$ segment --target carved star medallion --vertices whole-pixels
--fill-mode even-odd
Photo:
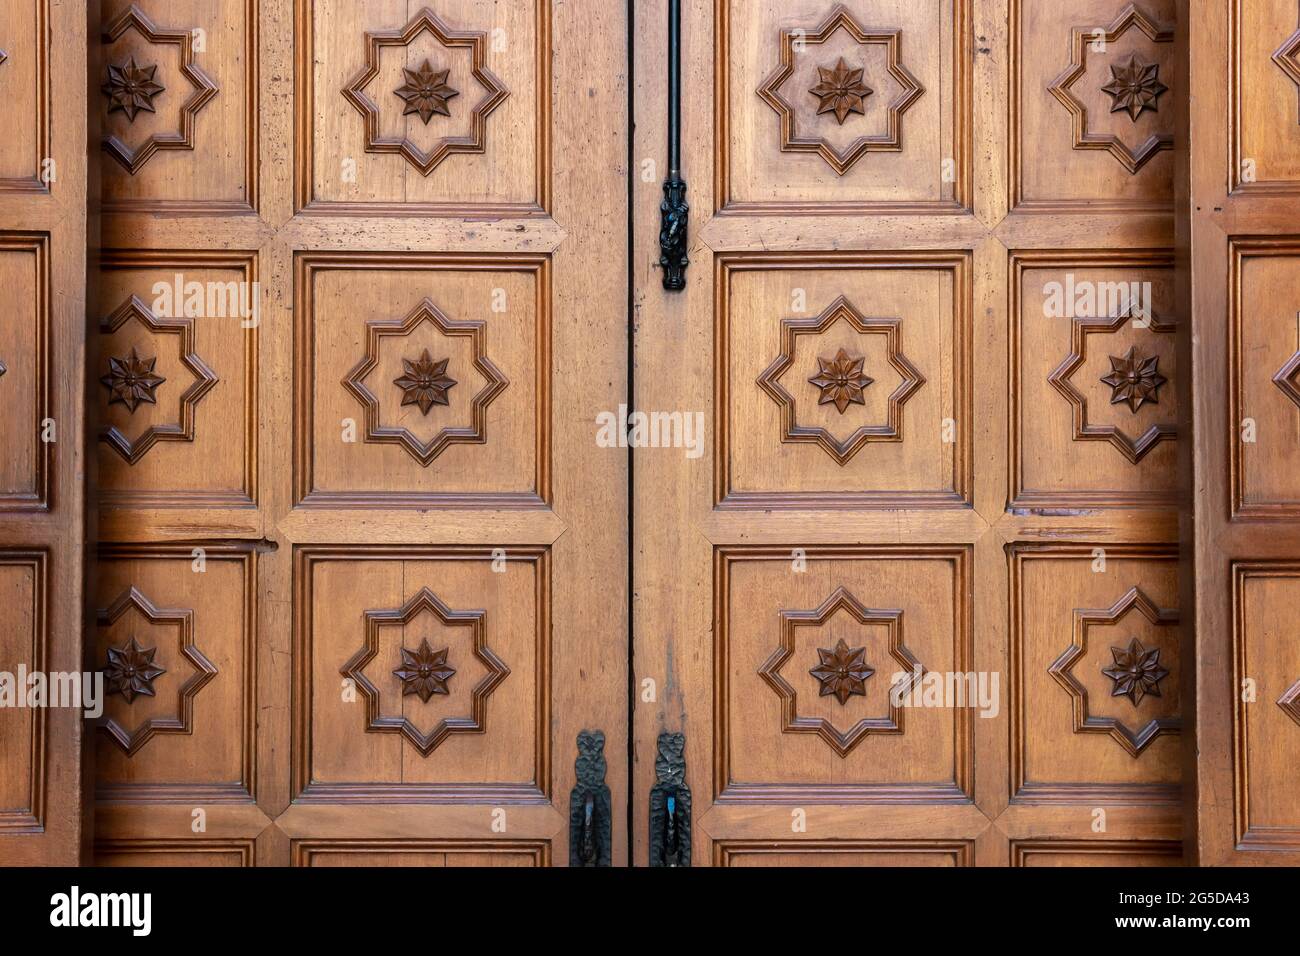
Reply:
[[[101,89],[110,99],[108,112],[121,111],[125,113],[129,122],[133,122],[139,111],[155,112],[152,99],[166,89],[154,80],[157,65],[138,66],[133,55],[126,63],[108,66],[108,80]]]
[[[417,404],[426,416],[433,405],[449,405],[448,390],[458,383],[445,373],[450,359],[432,360],[429,350],[425,349],[420,358],[414,361],[403,359],[404,374],[393,382],[405,391],[401,405]]]
[[[820,696],[834,696],[842,706],[853,695],[866,696],[865,680],[876,672],[865,661],[865,647],[849,648],[844,640],[840,639],[833,650],[818,649],[820,663],[808,672],[820,681]]]
[[[807,381],[821,389],[819,404],[833,404],[842,415],[850,404],[865,404],[863,390],[875,381],[863,373],[864,356],[851,356],[845,349],[840,348],[836,355],[829,359],[818,357],[819,372]]]
[[[1136,708],[1145,695],[1160,697],[1159,682],[1170,672],[1159,664],[1160,648],[1147,649],[1134,637],[1126,648],[1110,647],[1114,662],[1113,666],[1102,669],[1102,673],[1114,681],[1112,696],[1127,696]]]
[[[417,651],[412,652],[403,647],[401,651],[403,666],[392,672],[403,682],[403,696],[417,694],[426,704],[433,694],[448,695],[449,691],[447,682],[457,671],[446,664],[449,648],[433,651],[425,638]]]
[[[841,126],[850,113],[865,114],[864,99],[874,91],[863,84],[863,68],[849,68],[842,56],[834,68],[817,67],[820,82],[808,92],[820,98],[818,114],[833,113]]]
[[[1126,64],[1110,64],[1111,82],[1101,88],[1113,98],[1110,112],[1127,112],[1134,123],[1145,110],[1158,111],[1158,97],[1169,89],[1158,78],[1159,63],[1146,64],[1133,53]]]
[[[1168,380],[1158,372],[1158,356],[1143,358],[1134,345],[1121,357],[1109,356],[1112,372],[1099,380],[1112,387],[1111,404],[1127,404],[1132,412],[1136,413],[1144,403],[1158,404],[1158,389]]]
[[[109,357],[109,373],[101,378],[101,382],[110,390],[109,405],[119,402],[127,406],[128,410],[133,413],[140,403],[156,404],[155,390],[167,380],[154,372],[157,356],[146,358],[139,355],[134,345],[128,355],[121,358]]]
[[[130,703],[138,696],[155,696],[152,682],[167,671],[152,662],[158,648],[141,646],[133,636],[128,643],[118,648],[110,647],[107,651],[107,662],[104,671],[107,693],[119,693]]]
[[[448,100],[460,93],[446,83],[450,70],[434,71],[427,58],[417,70],[402,68],[407,82],[393,92],[407,103],[402,115],[418,114],[426,126],[434,114],[449,116]]]

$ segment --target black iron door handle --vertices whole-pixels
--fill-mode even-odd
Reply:
[[[658,736],[655,766],[657,781],[650,793],[650,830],[649,863],[652,867],[691,866],[691,792],[685,781],[684,735],[680,733],[662,733]]]
[[[583,730],[577,737],[578,754],[575,764],[576,780],[570,801],[570,867],[607,867],[611,865],[611,792],[605,782],[606,762],[603,751],[605,740],[604,732]]]
[[[668,47],[668,142],[669,174],[663,185],[664,197],[661,202],[660,265],[663,272],[663,287],[667,290],[680,290],[685,288],[685,270],[689,263],[687,249],[689,206],[686,200],[686,184],[681,175],[681,0],[669,0]]]

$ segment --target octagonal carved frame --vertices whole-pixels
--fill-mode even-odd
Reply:
[[[195,116],[218,92],[218,86],[194,63],[193,32],[184,30],[170,30],[158,28],[137,5],[133,4],[127,8],[103,30],[102,41],[105,45],[113,43],[129,29],[136,29],[151,45],[174,44],[180,49],[180,71],[195,90],[181,107],[179,132],[153,134],[139,149],[133,150],[116,135],[107,135],[102,147],[131,174],[136,174],[159,149],[191,150],[195,148]]]
[[[926,671],[903,643],[902,626],[904,612],[900,609],[868,609],[844,587],[840,586],[815,610],[781,610],[780,615],[780,645],[758,671],[758,675],[776,692],[782,703],[782,733],[816,733],[842,758],[847,757],[869,734],[900,734],[904,732],[902,706],[897,702]],[[891,686],[888,716],[861,719],[842,733],[827,718],[799,716],[796,689],[781,675],[781,670],[794,654],[796,647],[796,630],[801,627],[821,627],[841,609],[861,625],[882,625],[888,628],[889,654],[909,676],[901,682],[897,696]]]
[[[131,731],[112,718],[105,716],[99,725],[128,756],[134,755],[156,734],[191,734],[193,730],[193,700],[198,691],[217,675],[217,669],[196,646],[194,638],[193,609],[160,609],[140,590],[132,585],[120,594],[108,608],[97,610],[98,627],[110,627],[130,609],[134,608],[152,625],[178,625],[180,629],[180,652],[196,671],[179,689],[176,715],[151,718]]]
[[[486,32],[453,30],[426,6],[400,30],[366,32],[365,37],[365,65],[341,92],[363,118],[365,131],[365,151],[371,153],[397,153],[426,177],[453,153],[484,153],[487,117],[509,96],[509,91],[485,65]],[[442,137],[431,151],[426,152],[406,137],[385,137],[380,133],[380,108],[364,90],[379,74],[382,47],[406,47],[423,32],[427,32],[446,49],[468,48],[471,53],[472,75],[484,91],[484,97],[471,109],[471,135]]]
[[[366,355],[341,382],[365,409],[365,441],[400,444],[420,465],[427,467],[452,443],[481,444],[486,442],[487,407],[509,384],[509,380],[485,355],[486,322],[481,320],[453,320],[446,317],[427,296],[403,319],[366,322]],[[447,337],[468,337],[471,342],[474,368],[486,379],[485,386],[471,399],[472,424],[467,426],[445,426],[428,442],[422,441],[405,426],[386,426],[381,423],[380,402],[364,381],[378,365],[381,338],[409,336],[421,323],[427,321]]]
[[[1072,320],[1071,353],[1048,375],[1048,381],[1072,406],[1073,440],[1091,440],[1108,441],[1135,465],[1160,442],[1176,438],[1178,429],[1172,424],[1153,424],[1137,438],[1133,438],[1118,426],[1090,424],[1088,420],[1088,399],[1073,385],[1072,377],[1086,362],[1088,336],[1097,333],[1115,333],[1136,315],[1130,310],[1112,318],[1076,318]],[[1176,328],[1174,324],[1163,322],[1152,312],[1147,328],[1154,332],[1172,334]]]
[[[902,353],[900,321],[896,319],[866,318],[843,296],[839,296],[817,317],[807,319],[787,318],[781,320],[781,353],[758,378],[757,384],[781,409],[783,442],[816,442],[841,466],[847,464],[867,443],[875,441],[903,441],[902,409],[905,402],[927,382],[925,378]],[[825,427],[799,425],[796,419],[795,399],[779,380],[793,366],[798,336],[820,336],[841,319],[861,334],[881,334],[886,337],[888,362],[903,379],[889,397],[887,419],[883,425],[862,425],[842,440],[837,440]]]
[[[1173,147],[1173,136],[1155,132],[1134,150],[1113,133],[1105,134],[1089,132],[1087,109],[1070,88],[1087,73],[1087,45],[1103,39],[1108,44],[1114,43],[1134,26],[1154,43],[1173,43],[1174,30],[1152,20],[1131,3],[1122,10],[1105,30],[1079,27],[1072,28],[1070,40],[1071,63],[1047,89],[1071,114],[1074,149],[1097,149],[1109,151],[1131,174],[1137,173],[1156,153]]]
[[[452,610],[427,587],[423,587],[398,609],[368,610],[364,612],[366,633],[364,646],[339,670],[343,677],[351,679],[366,701],[367,732],[399,733],[426,757],[451,735],[458,733],[484,733],[486,729],[486,703],[489,696],[510,675],[510,669],[486,646],[486,611],[481,609],[465,611]],[[380,628],[387,626],[405,626],[425,611],[432,614],[445,626],[470,628],[475,657],[487,668],[487,673],[471,693],[471,712],[469,716],[444,717],[427,733],[423,732],[406,716],[384,715],[379,691],[363,671],[378,654]]]
[[[780,65],[758,88],[757,93],[778,114],[780,121],[780,148],[782,152],[815,151],[842,177],[867,153],[873,151],[902,151],[901,116],[926,90],[900,61],[901,30],[868,30],[862,27],[845,6],[837,5],[815,31],[783,29],[780,34]],[[806,44],[823,44],[841,27],[860,45],[881,44],[887,49],[888,72],[903,88],[887,109],[888,132],[883,135],[860,136],[843,150],[837,150],[823,137],[802,137],[797,134],[793,107],[781,93],[781,88],[794,71],[794,44],[796,40]]]
[[[1086,654],[1089,627],[1115,625],[1131,611],[1136,610],[1153,625],[1177,625],[1179,618],[1177,610],[1158,607],[1139,587],[1133,586],[1109,609],[1074,609],[1072,644],[1048,669],[1049,674],[1065,689],[1071,700],[1074,733],[1106,733],[1134,758],[1138,758],[1150,743],[1163,734],[1179,734],[1182,726],[1181,718],[1173,717],[1153,718],[1135,732],[1117,718],[1089,715],[1087,690],[1073,674],[1073,669]]]
[[[128,464],[135,464],[159,441],[193,441],[195,437],[196,404],[219,382],[218,376],[195,352],[195,332],[193,320],[188,318],[158,318],[138,296],[132,295],[101,323],[101,333],[108,335],[114,333],[133,317],[155,334],[177,334],[180,339],[179,349],[181,363],[195,376],[195,381],[180,395],[179,422],[162,425],[150,425],[134,442],[115,426],[107,426],[101,431],[100,440],[108,443]]]

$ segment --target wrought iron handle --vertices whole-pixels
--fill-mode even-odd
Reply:
[[[661,225],[659,237],[661,251],[660,264],[663,274],[663,288],[676,291],[685,288],[685,270],[689,263],[687,249],[689,206],[686,200],[687,183],[681,179],[681,0],[668,0],[668,138],[669,174],[663,185],[664,197],[661,203]]]
[[[610,788],[605,784],[606,762],[603,751],[605,740],[604,732],[583,730],[577,737],[578,755],[575,762],[576,784],[571,794],[570,805],[570,867],[607,867],[611,865],[611,801]]]
[[[661,733],[657,740],[656,769],[657,781],[651,791],[650,802],[650,833],[649,862],[652,867],[691,866],[691,792],[685,782],[684,735],[680,733]]]

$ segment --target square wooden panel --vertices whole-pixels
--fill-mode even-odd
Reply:
[[[715,784],[718,801],[923,802],[969,799],[973,766],[973,724],[969,709],[897,706],[889,697],[896,674],[963,672],[971,669],[972,646],[969,602],[969,553],[964,547],[918,546],[911,548],[876,547],[806,548],[806,571],[795,571],[793,548],[727,547],[715,551]],[[834,656],[849,663],[856,680],[841,687],[812,673]]]
[[[720,841],[713,844],[715,866],[738,867],[948,867],[974,865],[974,844],[970,841],[842,841],[794,840],[782,842],[762,841]]]
[[[1230,78],[1229,113],[1232,164],[1229,189],[1251,192],[1294,192],[1300,188],[1300,11],[1292,0],[1233,0],[1229,14],[1229,37],[1226,45]]]
[[[495,565],[492,548],[398,546],[308,547],[296,550],[294,799],[315,801],[544,802],[549,800],[550,659],[549,552],[537,547],[507,547],[505,561]]]
[[[966,254],[895,253],[720,255],[717,263],[716,398],[716,496],[723,507],[951,507],[969,504],[970,420],[969,258]]]
[[[296,0],[296,112],[295,169],[297,206],[372,214],[535,215],[550,209],[550,3],[527,0],[435,0],[422,7],[398,0]]]
[[[1047,211],[1169,209],[1173,199],[1173,140],[1176,88],[1182,78],[1174,76],[1177,36],[1174,0],[1080,0],[1067,4],[1011,0],[1011,95],[1009,123],[1012,208]]]
[[[315,506],[544,506],[550,495],[550,313],[549,259],[541,256],[376,253],[300,254],[297,260],[296,321],[297,351],[296,482],[298,503]]]
[[[184,839],[125,839],[95,841],[95,865],[113,867],[250,867],[255,865],[255,844],[254,840]]]
[[[1228,359],[1232,496],[1233,518],[1300,518],[1300,400],[1300,298],[1300,238],[1230,239],[1230,281]]]
[[[6,611],[0,618],[0,669],[9,673],[9,680],[17,682],[20,666],[28,674],[45,671],[49,653],[47,586],[47,554],[42,550],[0,549],[0,604]],[[8,706],[0,709],[0,751],[5,754],[5,773],[0,776],[0,833],[19,831],[39,832],[45,821],[46,736],[49,708]],[[18,693],[26,695],[26,684],[19,684]]]
[[[970,62],[973,55],[969,0],[890,0],[833,5],[810,0],[757,3],[716,0],[715,107],[718,201],[722,209],[736,212],[823,213],[877,210],[925,212],[952,211],[968,204],[970,192]]]
[[[1233,687],[1238,689],[1234,719],[1235,838],[1238,845],[1256,849],[1300,850],[1300,813],[1295,794],[1295,755],[1300,744],[1300,646],[1294,636],[1295,610],[1300,599],[1300,562],[1245,561],[1233,563]],[[1255,696],[1251,701],[1243,699],[1248,683]]]
[[[0,69],[0,101],[10,104],[4,137],[0,141],[0,192],[48,192],[43,164],[52,154],[49,118],[50,100],[49,0],[16,0],[0,6]]]
[[[1178,841],[1076,840],[1018,840],[1011,843],[1011,865],[1017,867],[1134,867],[1147,866],[1164,867],[1181,865],[1183,847]]]
[[[259,70],[257,0],[104,0],[99,35],[90,40],[94,85],[89,106],[100,113],[104,138],[100,162],[104,209],[121,211],[250,212],[257,208]],[[143,91],[133,96],[127,89]]]
[[[322,839],[318,840],[294,840],[291,847],[292,865],[318,867],[359,867],[363,866],[441,868],[484,867],[545,867],[550,863],[550,843],[545,841],[377,840]]]
[[[1178,800],[1181,759],[1180,651],[1177,600],[1177,549],[1168,545],[1010,545],[1011,617],[1012,799],[1021,801],[1062,803],[1078,801],[1171,802]]]
[[[1172,252],[1048,252],[1012,252],[1010,273],[1011,377],[1010,469],[1013,507],[1123,507],[1172,504],[1176,484],[1177,371],[1174,364],[1178,318],[1174,313],[1174,280]],[[1147,319],[1136,305],[1151,309]]]
[[[0,458],[0,508],[7,510],[44,510],[49,507],[51,459],[55,443],[41,440],[53,408],[48,348],[51,331],[50,294],[50,247],[48,234],[5,231],[0,232],[0,283],[11,306],[0,326],[0,405],[6,412],[0,419],[0,444],[6,451]]]
[[[97,799],[133,803],[191,800],[202,802],[251,801],[255,796],[256,672],[256,555],[250,544],[213,542],[194,545],[103,545],[97,566],[92,659],[105,673],[106,704],[96,736]]]
[[[88,358],[94,380],[100,505],[110,507],[174,507],[249,506],[255,503],[258,418],[258,383],[257,366],[260,312],[253,308],[259,295],[256,253],[110,250],[101,254],[99,334],[91,334]]]

